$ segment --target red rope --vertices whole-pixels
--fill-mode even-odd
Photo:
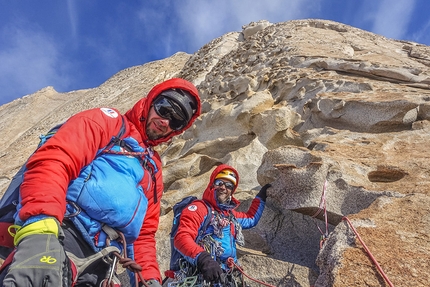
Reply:
[[[323,245],[328,238],[329,232],[328,224],[328,220],[326,204],[326,193],[328,182],[329,181],[325,180],[320,201],[319,207],[315,214],[311,216],[314,220],[315,224],[320,232],[321,233],[320,246],[320,250],[323,246]],[[315,219],[321,212],[322,211],[324,211],[325,227],[325,234],[318,225]]]
[[[349,219],[346,216],[342,218],[342,220],[346,220],[354,232],[363,247],[366,251],[373,262],[376,266],[379,272],[384,279],[390,287],[394,287],[394,286],[382,269],[381,267],[368,248],[364,242],[361,238],[357,231],[354,227]]]
[[[119,155],[125,155],[138,156],[142,156],[148,154],[148,152],[147,151],[141,152],[123,151],[117,151],[109,149],[104,149],[103,152],[106,153],[114,154]]]
[[[250,275],[245,274],[245,272],[235,263],[233,258],[229,257],[226,262],[228,267],[231,268],[235,267],[245,276],[251,280],[260,284],[270,287],[276,287],[273,285],[271,285],[262,281],[256,279],[249,276]]]

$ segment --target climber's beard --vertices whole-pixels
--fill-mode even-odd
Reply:
[[[226,189],[218,188],[215,190],[218,203],[222,204],[226,204],[230,203],[231,199],[231,192],[230,192]]]

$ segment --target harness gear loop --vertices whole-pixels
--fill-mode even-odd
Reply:
[[[112,253],[117,252],[117,254],[120,250],[117,247],[113,246],[109,246],[92,255],[85,258],[79,258],[77,257],[73,254],[67,251],[66,252],[68,258],[72,261],[75,266],[77,270],[77,274],[76,279],[80,273],[81,274],[83,273],[86,268],[96,261],[100,260]]]

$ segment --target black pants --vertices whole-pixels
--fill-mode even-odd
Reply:
[[[65,251],[69,252],[80,258],[85,258],[94,254],[95,253],[88,244],[84,241],[82,237],[72,223],[67,220],[63,220],[63,230],[65,234],[64,245]],[[75,286],[78,287],[99,286],[102,280],[106,278],[110,266],[102,260],[98,260],[92,264],[79,276]]]

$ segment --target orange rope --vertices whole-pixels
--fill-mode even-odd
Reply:
[[[360,242],[370,257],[373,262],[376,266],[379,272],[384,279],[390,287],[394,287],[394,286],[382,269],[381,267],[368,248],[364,242],[361,238],[357,231],[354,227],[349,219],[345,216],[341,219],[346,221],[350,226],[354,232]]]

